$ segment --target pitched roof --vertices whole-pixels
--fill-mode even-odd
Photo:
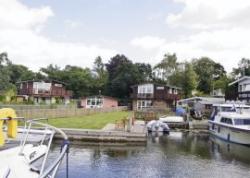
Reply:
[[[64,82],[52,79],[35,79],[31,80],[28,80],[16,82],[18,84],[19,83],[34,82],[53,82],[66,85],[66,83],[64,83]]]
[[[178,100],[178,102],[185,102],[183,103],[187,102],[198,101],[204,104],[206,103],[209,104],[207,103],[211,104],[220,103],[224,103],[225,101],[225,99],[224,98],[210,97],[190,97],[192,98],[181,99],[183,100]]]
[[[228,84],[230,86],[231,86],[237,83],[246,79],[249,79],[250,81],[250,76],[246,76],[242,77]]]
[[[171,88],[175,88],[180,90],[183,88],[175,86],[166,84],[162,84],[158,83],[149,82],[147,83],[142,83],[136,84],[131,86],[131,88],[139,85],[150,84],[162,86],[165,86]]]

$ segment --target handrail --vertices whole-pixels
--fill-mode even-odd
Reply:
[[[50,128],[60,133],[63,137],[63,139],[68,140],[68,137],[62,130],[55,127],[51,125],[40,122],[37,121],[41,120],[45,120],[45,118],[40,118],[42,119],[28,120],[27,123],[30,123],[35,124]]]
[[[64,145],[61,152],[59,156],[50,166],[50,167],[47,168],[42,175],[39,176],[39,178],[46,178],[49,174],[49,172],[50,174],[55,167],[56,169],[56,165],[57,167],[58,165],[63,158],[66,153],[68,149],[69,145]]]
[[[43,170],[47,160],[48,153],[50,146],[51,145],[49,143],[48,149],[43,162],[40,172],[39,178],[45,178],[49,176],[53,178],[56,174],[57,170],[58,169],[61,162],[66,153],[68,153],[69,145],[68,136],[60,129],[45,123],[39,122],[47,119],[45,118],[42,118],[38,119],[28,120],[27,122],[29,125],[28,129],[26,133],[26,137],[24,138],[23,145],[24,145],[27,139],[28,134],[32,124],[39,125],[44,127],[48,129],[48,128],[53,130],[54,131],[53,133],[57,132],[61,134],[63,138],[63,143],[60,154],[56,159],[56,160],[51,163],[45,170]],[[50,143],[51,143],[52,139],[52,136],[50,139]]]

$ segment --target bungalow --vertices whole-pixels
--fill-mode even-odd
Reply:
[[[242,101],[246,103],[250,103],[250,76],[244,76],[230,83],[229,86],[233,87],[232,88],[230,92],[230,93],[227,94],[226,99],[229,100],[238,100]]]
[[[90,96],[82,98],[80,102],[80,106],[78,107],[85,108],[109,108],[118,107],[118,100],[114,98],[107,96],[100,95],[96,95],[94,96]]]
[[[176,101],[180,98],[180,94],[181,88],[173,86],[167,85],[158,84],[150,83],[146,83],[144,84],[140,84],[132,86],[131,85],[132,92],[130,96],[132,100],[132,106],[133,110],[141,110],[153,108],[165,108],[169,107],[172,108],[176,106]]]
[[[17,94],[18,92],[17,98],[21,99],[22,100],[30,100],[34,102],[34,103],[38,103],[53,104],[59,101],[66,104],[69,103],[70,97],[72,97],[72,92],[68,90],[66,90],[65,86],[66,84],[62,82],[54,80],[29,80],[25,81],[17,82],[17,90],[18,88]]]

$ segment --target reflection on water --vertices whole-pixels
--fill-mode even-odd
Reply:
[[[209,136],[208,134],[194,134],[187,132],[172,132],[168,135],[150,135],[146,146],[112,145],[102,145],[98,144],[94,146],[88,145],[84,143],[72,145],[70,150],[69,167],[69,177],[75,178],[88,177],[110,177],[114,178],[131,177],[206,177],[250,177],[250,148],[248,147],[235,144],[230,144]],[[60,168],[58,175],[58,177],[65,177],[65,163],[63,163]],[[60,149],[56,147],[53,151],[56,152]]]

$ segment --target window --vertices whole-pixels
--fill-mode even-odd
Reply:
[[[33,85],[33,89],[35,94],[44,93],[49,93],[51,88],[51,83],[39,82],[34,82]]]
[[[96,97],[91,97],[87,98],[87,104],[86,108],[98,108],[102,107],[103,103],[103,98],[101,97],[94,96]]]
[[[244,84],[244,91],[250,91],[250,84]]]
[[[137,109],[141,110],[140,109],[150,108],[152,105],[152,101],[150,100],[138,100],[137,103]]]
[[[153,88],[154,88],[153,84],[145,84],[143,85],[139,85],[138,88],[138,93],[141,94],[153,94]]]
[[[233,125],[232,120],[231,118],[223,118],[225,117],[221,118],[221,123],[224,123],[228,124]]]
[[[234,124],[237,125],[250,125],[250,119],[234,119]]]

